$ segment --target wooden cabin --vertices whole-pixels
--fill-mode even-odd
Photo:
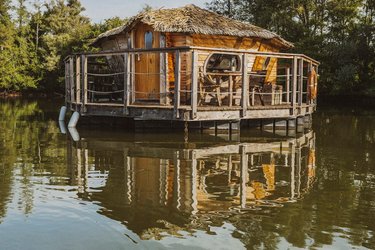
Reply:
[[[122,26],[101,34],[91,45],[101,48],[99,53],[84,53],[68,57],[66,61],[67,103],[71,105],[72,110],[88,116],[99,115],[122,116],[144,120],[177,120],[181,121],[206,120],[232,120],[268,118],[288,118],[311,114],[315,108],[315,101],[317,83],[316,78],[319,63],[305,55],[280,53],[293,47],[293,44],[285,40],[275,33],[251,24],[231,19],[193,5],[188,5],[180,8],[152,10],[138,14]]]

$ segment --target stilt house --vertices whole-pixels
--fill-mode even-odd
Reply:
[[[124,25],[103,33],[92,44],[101,50],[97,53],[85,53],[68,57],[66,61],[67,101],[74,111],[78,111],[83,115],[103,115],[120,116],[148,120],[173,120],[186,121],[255,119],[264,118],[285,118],[303,116],[314,112],[317,83],[316,78],[319,63],[303,54],[280,53],[294,46],[275,33],[251,24],[231,19],[193,5],[188,5],[180,8],[153,10],[141,13],[132,18]]]

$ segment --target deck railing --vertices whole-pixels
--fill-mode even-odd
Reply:
[[[286,106],[290,108],[292,115],[298,115],[299,109],[303,106],[316,104],[316,99],[311,97],[311,82],[308,77],[313,68],[317,74],[319,62],[304,55],[299,54],[264,52],[242,50],[194,47],[178,47],[174,48],[146,49],[133,49],[118,51],[76,54],[65,58],[66,102],[71,105],[78,105],[82,113],[86,112],[88,106],[122,106],[126,115],[130,106],[156,106],[174,109],[175,118],[179,119],[179,109],[190,109],[193,120],[199,110],[240,109],[244,117],[248,110],[272,106]],[[214,54],[237,56],[237,68],[230,70],[207,70],[208,59]],[[255,62],[259,64],[263,60],[263,70],[253,70]],[[265,82],[270,76],[273,82]],[[159,86],[153,90],[151,86]]]

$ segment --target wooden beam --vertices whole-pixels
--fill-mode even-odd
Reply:
[[[74,102],[75,98],[75,84],[74,67],[74,61],[73,57],[70,57],[69,62],[69,73],[70,91],[70,101],[73,102]]]
[[[130,60],[129,53],[125,53],[124,56],[124,93],[123,97],[124,105],[124,113],[127,114],[128,114],[129,98],[129,90],[130,76],[129,72],[130,68]]]
[[[290,88],[291,90],[290,86],[291,88],[290,84],[291,80],[290,82],[290,67],[287,67],[286,70],[286,93],[287,91],[286,101],[289,105],[290,101]]]
[[[68,61],[65,61],[65,103],[67,104],[69,100],[68,97],[68,89],[70,89],[69,84],[70,86],[69,75],[69,65]]]
[[[291,181],[290,179],[291,187],[291,199],[293,200],[295,197],[295,143],[293,142],[292,141],[289,145],[291,157],[290,165],[291,171]]]
[[[88,87],[87,70],[87,57],[84,55],[81,56],[81,60],[82,68],[81,66],[82,72],[82,78],[81,76],[82,82],[83,98],[82,104],[82,108],[81,112],[84,113],[87,111],[86,106],[86,105],[88,101]]]
[[[306,103],[309,104],[311,103],[311,95],[310,90],[309,81],[308,79],[306,84],[307,88],[307,94],[306,101],[307,99]],[[313,68],[313,63],[310,61],[308,65],[309,65],[308,68],[308,75],[307,75],[308,77]]]
[[[167,75],[168,70],[167,69],[167,64],[168,54],[164,52],[159,52],[160,58],[160,80],[160,104],[163,105],[167,105],[169,104],[168,100],[168,96]],[[164,33],[163,33],[161,34],[160,35],[160,40],[159,47],[161,48],[165,48],[166,46],[166,37]],[[157,55],[157,54],[158,53],[154,54]]]
[[[196,117],[197,113],[197,103],[198,105],[197,99],[198,95],[197,91],[198,85],[198,52],[194,50],[192,52],[192,75],[191,94],[191,101],[192,117],[193,121]]]
[[[247,72],[248,68],[247,66],[248,60],[247,61],[248,58],[246,53],[245,52],[242,56],[242,96],[241,100],[242,112],[242,117],[246,116],[246,114],[248,107],[249,89],[249,77]]]
[[[302,58],[300,58],[299,63],[299,99],[298,97],[299,102],[298,103],[299,107],[301,107],[303,102],[303,90],[304,74],[303,69],[304,63],[304,59]]]
[[[241,156],[240,162],[241,172],[241,176],[240,195],[240,204],[241,208],[245,208],[246,206],[246,184],[248,180],[248,156],[246,152],[246,147],[245,145],[241,145],[240,148],[240,152],[239,152]]]
[[[76,92],[76,102],[78,105],[81,101],[81,87],[80,83],[81,71],[80,58],[78,55],[76,58],[76,72],[75,76],[76,76],[75,80]]]
[[[135,54],[131,53],[130,55],[131,59],[131,79],[130,83],[131,99],[130,103],[134,103],[136,98],[135,91],[135,84],[136,80],[135,69]]]
[[[298,77],[297,79],[298,71],[298,57],[295,56],[293,59],[293,80],[292,95],[292,99],[293,115],[295,115],[296,104],[297,94],[297,83]]]
[[[179,51],[176,51],[175,54],[175,78],[174,97],[174,117],[177,119],[181,118],[180,117],[179,113],[180,101],[180,96],[181,80],[180,75],[181,77],[181,56]]]

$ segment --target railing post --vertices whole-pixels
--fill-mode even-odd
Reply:
[[[75,80],[76,90],[76,104],[78,105],[81,101],[81,95],[80,90],[81,92],[80,81],[81,74],[80,71],[80,57],[78,56],[76,56],[76,76]]]
[[[304,76],[303,71],[304,59],[302,58],[300,58],[299,65],[299,104],[298,102],[300,110],[303,102],[303,88]]]
[[[306,101],[307,99],[307,104],[310,105],[312,100],[311,99],[311,86],[309,86],[309,80],[307,80],[306,86],[307,86],[306,90],[307,89],[306,93],[307,91],[307,96]],[[312,61],[309,61],[308,72],[308,76],[310,75],[313,69],[313,65]]]
[[[287,93],[286,97],[286,101],[289,105],[290,101],[290,67],[287,67],[286,70],[286,93]]]
[[[247,112],[248,106],[249,88],[249,80],[247,72],[247,55],[245,52],[242,56],[242,97],[241,101],[242,109],[242,117],[245,117]]]
[[[174,117],[177,119],[181,118],[180,117],[179,111],[180,103],[180,88],[181,80],[180,76],[181,68],[181,57],[180,52],[178,49],[175,53],[175,77],[174,96]]]
[[[135,86],[136,81],[136,77],[135,70],[136,72],[135,65],[135,54],[133,51],[130,55],[130,62],[131,60],[130,69],[131,69],[130,72],[131,72],[130,83],[131,99],[130,103],[134,103],[136,99]]]
[[[82,78],[81,76],[82,84],[82,92],[83,96],[82,105],[82,111],[83,113],[87,111],[86,105],[87,103],[87,98],[88,98],[87,94],[88,88],[87,90],[88,85],[87,78],[87,58],[85,55],[81,55],[81,66]]]
[[[68,89],[70,89],[69,84],[70,83],[69,76],[69,65],[67,61],[67,60],[64,61],[65,65],[65,103],[67,106],[68,102]]]
[[[127,116],[128,113],[129,99],[129,90],[130,76],[129,72],[130,68],[130,60],[129,53],[125,53],[124,56],[124,93],[123,97],[124,105],[124,112]]]
[[[74,61],[73,57],[70,57],[69,60],[69,72],[70,90],[70,96],[71,106],[72,106],[75,99],[75,91],[74,84],[75,86],[74,67]]]
[[[191,103],[192,115],[192,119],[195,119],[197,114],[197,101],[198,95],[197,97],[198,79],[198,69],[197,65],[198,59],[198,55],[197,51],[193,50],[192,53],[192,75],[191,94]]]
[[[295,115],[296,106],[297,92],[297,85],[298,63],[298,59],[295,55],[293,58],[293,85],[292,90],[293,88],[292,97],[292,103],[293,113],[291,114]]]

